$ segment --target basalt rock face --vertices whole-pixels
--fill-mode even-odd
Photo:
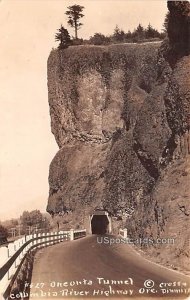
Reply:
[[[52,130],[60,149],[51,163],[49,176],[50,192],[47,210],[51,213],[56,213],[62,211],[76,211],[82,207],[93,209],[98,206],[104,208],[116,216],[125,211],[127,201],[129,206],[136,201],[136,195],[142,190],[147,192],[153,184],[155,180],[149,169],[144,167],[135,151],[135,141],[133,133],[136,125],[137,117],[145,100],[150,95],[157,78],[157,57],[158,45],[131,45],[119,46],[115,45],[107,47],[73,47],[63,51],[55,50],[51,53],[48,62],[48,82],[51,123]]]
[[[133,135],[135,142],[135,151],[144,167],[149,170],[155,179],[155,183],[150,193],[141,198],[137,209],[130,220],[127,220],[130,236],[140,237],[165,238],[167,239],[173,237],[175,241],[173,245],[169,244],[161,245],[155,244],[153,248],[147,245],[147,249],[157,260],[176,268],[190,270],[190,262],[189,264],[190,250],[189,243],[190,233],[189,229],[190,223],[189,203],[188,198],[190,193],[189,186],[189,171],[190,163],[189,159],[190,149],[190,59],[189,45],[190,37],[189,25],[190,7],[189,2],[173,1],[168,1],[169,12],[168,37],[163,43],[158,52],[158,75],[156,83],[151,92],[144,102],[141,109],[141,114],[138,115]],[[178,26],[180,22],[184,26]]]
[[[161,44],[131,45],[116,45],[103,47],[97,46],[84,46],[70,47],[64,50],[52,50],[48,60],[48,89],[52,131],[60,149],[54,158],[50,166],[49,180],[50,190],[47,211],[53,214],[66,212],[71,215],[71,219],[76,221],[72,226],[86,224],[90,212],[97,207],[106,209],[113,218],[113,229],[119,227],[121,222],[127,226],[129,234],[132,238],[147,237],[168,237],[182,233],[189,221],[189,214],[187,205],[189,164],[188,156],[190,149],[189,127],[190,123],[189,113],[190,97],[190,56],[178,52],[171,64],[170,56],[172,45],[172,39]],[[167,253],[171,251],[174,255],[189,257],[187,245],[182,242],[189,236],[186,230],[186,236],[171,249],[166,248]],[[179,221],[174,227],[172,224],[176,217]],[[183,190],[177,198],[177,189]],[[174,184],[178,182],[174,190]],[[160,252],[164,253],[163,248]]]

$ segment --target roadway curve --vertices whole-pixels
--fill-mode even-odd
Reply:
[[[66,294],[63,295],[61,291],[65,290],[81,292],[81,295],[77,297],[72,295],[68,298],[73,299],[79,298],[82,299],[90,299],[94,298],[109,299],[109,298],[116,299],[120,298],[127,299],[165,299],[169,300],[178,299],[188,299],[188,294],[168,293],[163,294],[159,287],[160,283],[171,283],[176,282],[187,283],[187,287],[177,287],[178,291],[181,288],[185,289],[190,288],[190,278],[175,271],[170,270],[157,265],[143,258],[131,247],[125,244],[110,245],[98,243],[97,240],[98,236],[94,235],[70,242],[65,242],[39,250],[36,256],[32,276],[32,283],[30,299],[51,299],[58,298],[62,299],[67,298]],[[123,280],[133,279],[133,284],[111,284],[111,291],[107,297],[104,293],[101,297],[94,296],[93,293],[99,293],[102,291],[110,291],[109,284],[99,284],[97,278],[104,278],[110,280]],[[93,281],[91,286],[86,283],[67,287],[53,287],[54,283],[66,284],[72,282],[82,281],[84,279]],[[149,279],[153,280],[155,284],[152,291],[149,287],[144,294],[139,294],[139,289],[144,288],[144,282]],[[125,294],[118,294],[117,290],[122,290]],[[129,290],[133,290],[132,295],[129,295]],[[86,290],[87,296],[83,295]],[[175,289],[174,286],[169,288]]]

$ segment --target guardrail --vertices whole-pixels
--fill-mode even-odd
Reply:
[[[74,234],[74,240],[80,238],[84,237],[85,235],[86,237],[86,229],[84,230],[74,230],[73,236]]]
[[[119,231],[119,235],[123,237],[123,238],[127,238],[127,230],[125,227],[124,229],[120,229]]]
[[[9,294],[11,286],[12,286],[21,267],[28,253],[39,248],[56,244],[62,242],[66,240],[73,240],[82,237],[86,235],[86,230],[73,230],[68,231],[63,231],[46,233],[29,235],[21,238],[17,240],[5,247],[4,246],[0,248],[0,291],[3,295],[3,299],[7,299],[7,295]]]

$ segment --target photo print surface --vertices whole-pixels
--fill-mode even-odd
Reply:
[[[189,299],[190,291],[190,108],[190,1],[178,1],[86,0],[82,1],[64,0],[0,0],[0,35],[1,39],[0,56],[0,79],[1,101],[0,132],[0,194],[1,198],[0,221],[0,293],[2,299],[109,299]]]

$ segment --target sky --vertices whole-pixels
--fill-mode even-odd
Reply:
[[[56,30],[63,24],[69,30],[70,34],[74,35],[73,29],[67,26],[67,18],[64,14],[68,6],[76,3],[84,6],[84,17],[82,21],[83,25],[79,33],[79,37],[87,38],[98,32],[105,34],[112,34],[116,24],[125,31],[132,30],[140,23],[146,27],[150,22],[156,29],[161,30],[167,8],[166,1],[154,0],[156,1],[118,0],[113,1],[105,0],[68,1],[62,0],[0,0],[0,39],[1,43],[0,52],[0,151],[0,220],[19,217],[24,210],[40,209],[43,213],[46,209],[48,194],[48,176],[49,164],[58,150],[54,137],[51,133],[48,99],[47,82],[47,58],[52,48],[57,46],[54,40]]]

